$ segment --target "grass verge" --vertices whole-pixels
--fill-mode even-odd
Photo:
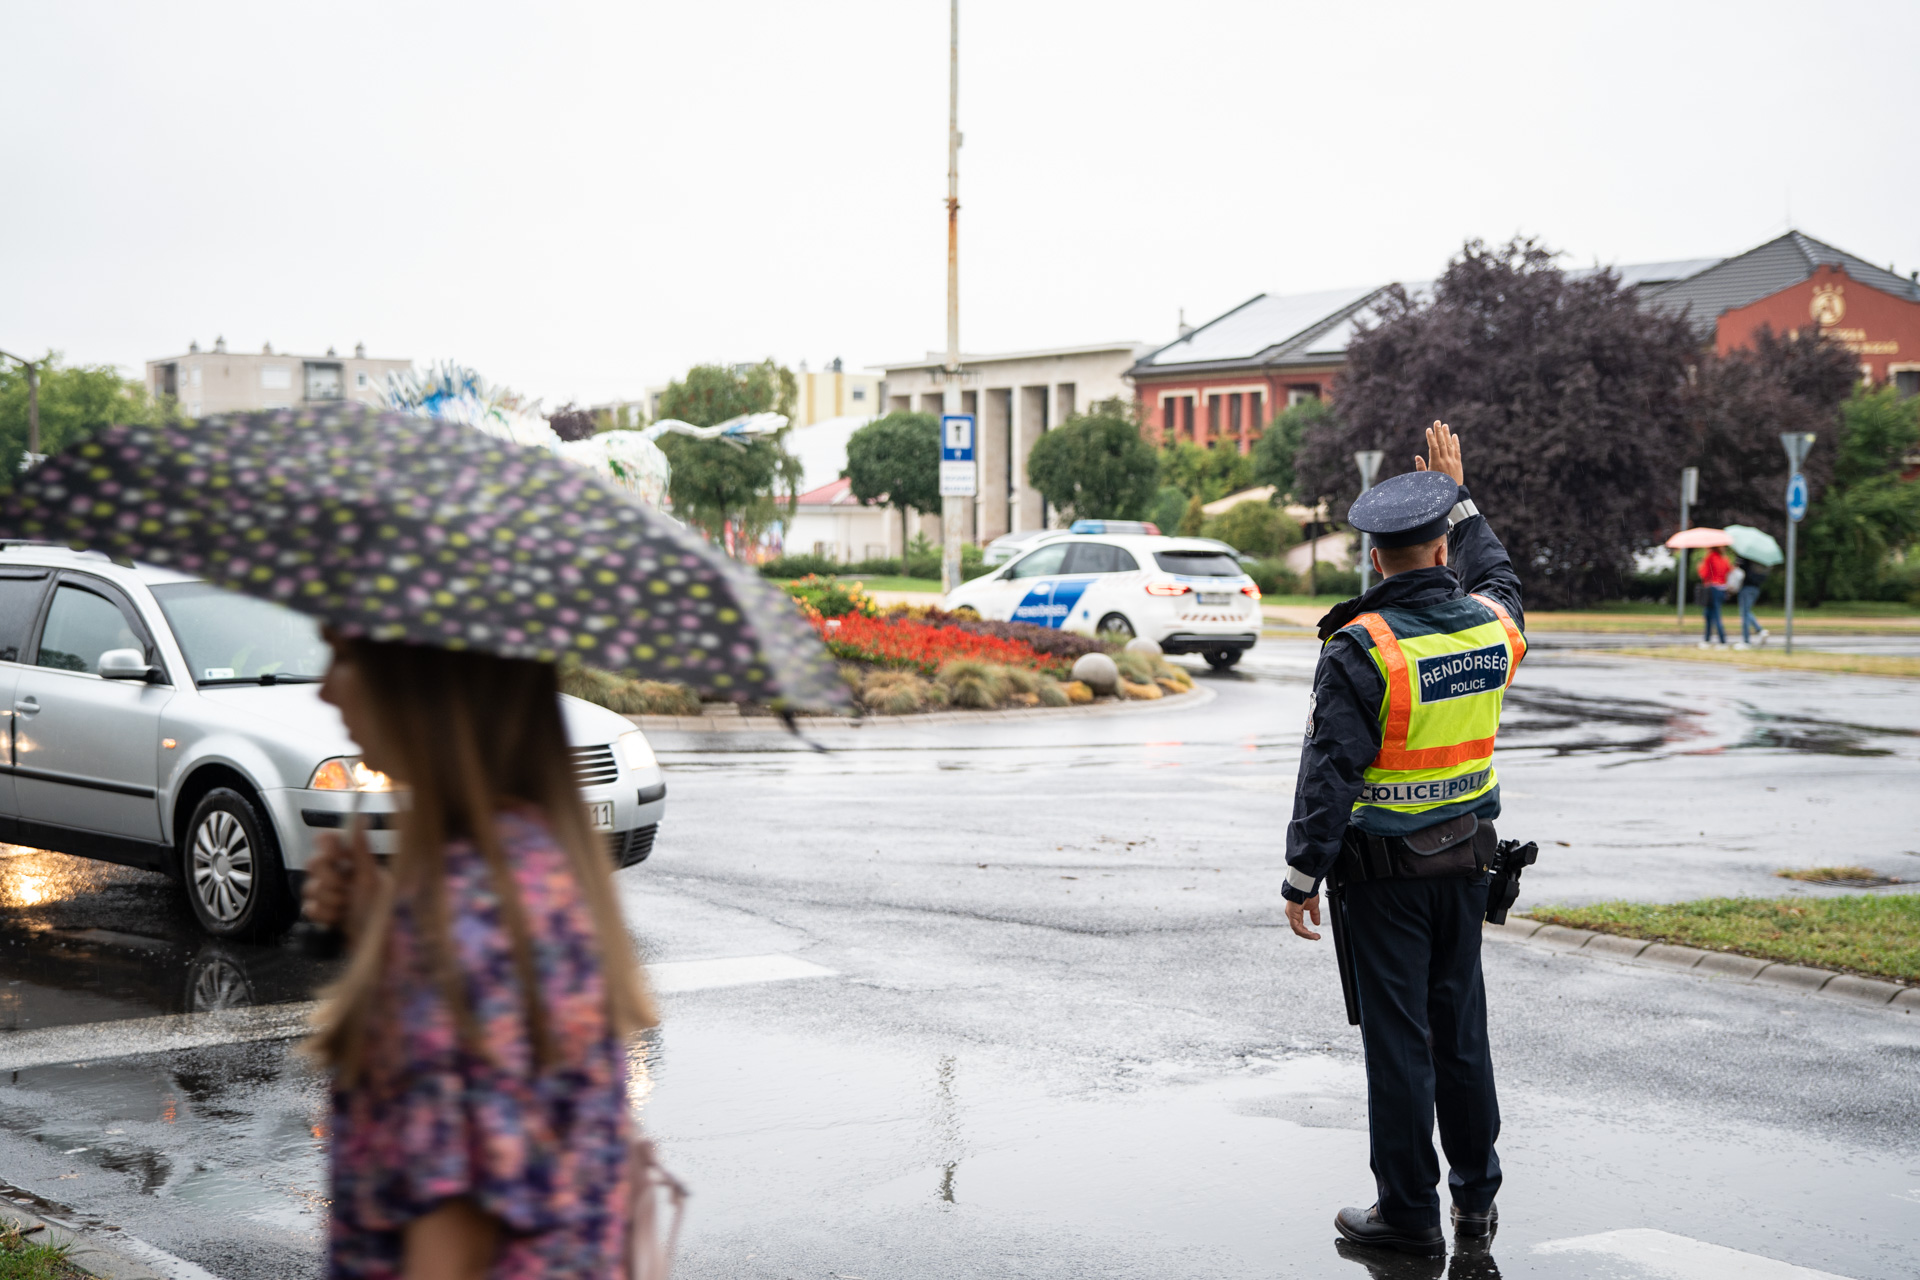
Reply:
[[[1579,907],[1546,906],[1527,911],[1529,918],[1548,923],[1777,961],[1841,970],[1884,979],[1920,984],[1920,895],[1890,894],[1772,899],[1718,898],[1671,904],[1605,902]]]
[[[908,592],[922,592],[941,593],[941,584],[939,580],[897,576],[838,575],[837,580],[845,582],[859,582],[866,591]]]
[[[1705,650],[1680,646],[1649,646],[1593,650],[1601,654],[1644,657],[1678,661],[1710,663],[1758,669],[1811,671],[1905,677],[1920,677],[1920,657],[1893,655],[1866,655],[1803,650],[1790,656],[1781,651],[1763,648],[1742,650],[1718,647]]]
[[[82,1273],[65,1261],[66,1250],[61,1247],[35,1243],[16,1226],[0,1230],[0,1280],[82,1280]]]

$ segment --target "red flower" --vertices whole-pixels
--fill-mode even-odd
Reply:
[[[829,619],[812,619],[834,657],[899,667],[913,667],[930,676],[949,660],[963,658],[1038,669],[1052,674],[1064,674],[1066,664],[1061,659],[1036,652],[1031,646],[1015,640],[973,634],[953,628],[932,626],[906,618],[868,617],[852,614],[836,619],[838,626],[827,626]]]

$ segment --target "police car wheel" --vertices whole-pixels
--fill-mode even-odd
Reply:
[[[980,615],[975,607],[968,605],[960,605],[952,611],[954,616],[971,619],[978,619]]]
[[[1213,649],[1205,652],[1203,656],[1210,667],[1215,670],[1222,671],[1231,669],[1241,660],[1242,652],[1236,649]]]
[[[1096,632],[1102,634],[1114,633],[1132,639],[1136,634],[1134,627],[1125,616],[1116,612],[1107,614],[1101,619]]]

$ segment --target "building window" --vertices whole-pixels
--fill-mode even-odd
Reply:
[[[290,390],[292,386],[292,376],[290,366],[263,366],[260,370],[260,385],[263,390]]]
[[[1248,398],[1249,412],[1249,419],[1251,434],[1257,437],[1263,432],[1265,425],[1263,414],[1264,396],[1262,392],[1256,391],[1250,393]]]
[[[1294,407],[1306,403],[1317,402],[1320,398],[1320,390],[1317,386],[1293,387],[1288,388],[1288,407]]]
[[[1903,398],[1920,394],[1920,369],[1895,370],[1892,379],[1899,395]]]
[[[1229,434],[1244,445],[1243,394],[1233,393],[1227,397],[1228,403]]]
[[[200,367],[196,366],[190,370],[190,384],[196,387],[202,385],[202,371]]]
[[[1184,436],[1189,440],[1194,439],[1196,409],[1194,396],[1189,395],[1181,398]]]
[[[851,389],[851,399],[854,401],[864,401],[866,397],[866,388],[857,386]]]
[[[355,376],[357,388],[366,388],[368,385],[368,374],[364,371],[357,371]]]
[[[343,394],[343,382],[341,365],[328,363],[308,363],[305,367],[305,398],[309,401],[329,401],[342,399]]]

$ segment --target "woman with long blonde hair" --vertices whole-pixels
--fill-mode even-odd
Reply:
[[[615,900],[607,852],[589,828],[570,762],[553,666],[480,654],[338,638],[320,696],[338,708],[366,763],[409,793],[399,818],[400,846],[389,867],[378,868],[363,839],[331,841],[310,865],[304,893],[308,918],[346,931],[351,955],[344,975],[328,992],[311,1050],[332,1073],[330,1277],[374,1280],[513,1280],[620,1275],[626,1230],[629,1118],[625,1042],[656,1019]]]

